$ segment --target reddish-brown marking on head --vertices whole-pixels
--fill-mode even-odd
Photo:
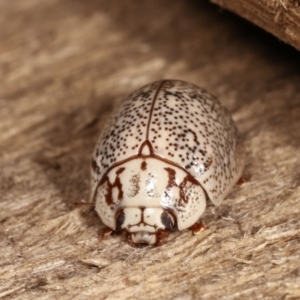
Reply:
[[[184,177],[183,181],[178,185],[175,180],[176,178],[176,172],[174,169],[170,168],[165,168],[165,169],[168,173],[168,183],[166,188],[169,189],[173,187],[174,186],[179,187],[180,191],[180,205],[183,205],[184,203],[188,203],[189,198],[188,200],[185,190],[186,185],[189,183],[189,182],[195,185],[200,185],[199,183],[192,175],[188,174]]]
[[[107,182],[107,192],[105,196],[106,202],[109,207],[113,202],[112,191],[113,187],[117,187],[119,192],[118,195],[118,200],[120,200],[120,202],[123,198],[123,195],[122,184],[120,180],[119,176],[125,169],[126,168],[122,167],[116,171],[116,178],[113,184],[111,183],[110,182],[108,176],[106,175],[102,178],[101,183],[102,184],[105,182]]]
[[[147,169],[147,165],[146,161],[143,161],[141,165],[141,170],[145,171]]]

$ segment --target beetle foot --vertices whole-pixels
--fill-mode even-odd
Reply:
[[[170,231],[166,231],[163,230],[159,231],[158,231],[156,235],[156,241],[155,246],[159,246],[165,242],[170,234]]]
[[[107,238],[113,231],[111,228],[107,227],[105,227],[101,234],[101,238],[102,240]]]
[[[201,223],[196,222],[194,225],[189,228],[190,229],[191,229],[194,235],[198,234],[203,231],[207,229],[206,225],[204,223],[200,222]]]
[[[243,176],[242,175],[236,183],[236,185],[240,185],[240,186],[249,181],[250,181],[250,176],[244,175]]]

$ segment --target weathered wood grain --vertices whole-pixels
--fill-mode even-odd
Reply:
[[[215,3],[238,14],[276,36],[276,37],[300,50],[300,0],[211,0],[211,2]]]
[[[300,141],[299,118],[300,112],[299,53],[256,27],[227,12],[219,13],[218,8],[204,1],[168,0],[139,1],[69,0],[60,1],[18,0],[1,0],[0,5],[0,282],[0,299],[259,299],[296,299],[300,297],[300,261],[299,256],[300,214]],[[99,133],[112,108],[131,91],[144,84],[162,78],[176,78],[193,82],[214,93],[231,112],[245,140],[246,150],[246,174],[252,178],[242,186],[236,186],[221,206],[215,207],[210,203],[203,220],[209,229],[195,237],[188,231],[174,233],[166,244],[158,248],[131,248],[118,236],[100,242],[97,235],[104,227],[93,210],[72,206],[73,201],[89,200],[89,169],[91,153]]]

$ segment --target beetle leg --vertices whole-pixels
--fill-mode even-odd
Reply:
[[[170,231],[163,230],[156,232],[156,241],[155,246],[159,246],[164,243],[170,234]]]
[[[199,223],[197,222],[188,229],[191,229],[194,235],[198,234],[203,231],[207,229],[206,225],[204,223],[200,222]]]
[[[242,185],[248,181],[250,181],[250,176],[244,175],[242,175],[236,183],[236,185]]]
[[[105,227],[101,234],[101,238],[102,240],[107,238],[113,231],[111,228],[107,227]]]

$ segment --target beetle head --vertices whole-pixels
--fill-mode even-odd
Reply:
[[[171,231],[176,225],[176,220],[174,214],[168,210],[161,208],[130,207],[126,207],[119,211],[116,215],[116,225],[117,227],[116,232],[126,231],[129,243],[134,246],[147,245],[161,245],[168,236]]]

